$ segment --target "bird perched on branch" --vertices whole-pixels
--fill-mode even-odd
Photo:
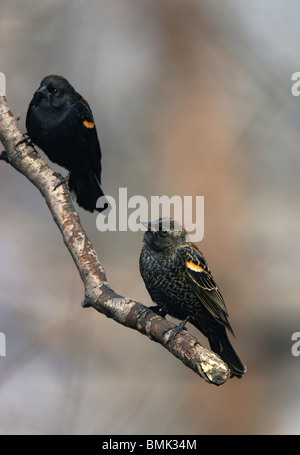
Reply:
[[[221,357],[231,371],[231,376],[242,377],[247,369],[233,348],[227,335],[226,329],[233,334],[232,328],[228,320],[228,313],[223,298],[204,257],[195,244],[188,241],[186,231],[172,219],[162,218],[156,221],[144,223],[148,229],[144,234],[143,245],[140,257],[140,272],[151,298],[159,306],[150,308],[163,316],[168,314],[173,317],[185,322],[177,327],[181,330],[188,321],[201,331],[208,339],[212,350]]]
[[[78,205],[91,212],[95,210],[102,211],[108,206],[96,208],[96,203],[99,197],[104,195],[101,186],[101,150],[93,115],[88,103],[72,86],[63,76],[49,75],[42,80],[39,88],[34,94],[27,111],[26,126],[28,134],[32,142],[42,149],[51,161],[69,170],[68,183],[70,191],[75,194]]]

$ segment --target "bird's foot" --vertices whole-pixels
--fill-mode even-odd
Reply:
[[[60,174],[56,172],[55,172],[52,174],[60,180],[55,186],[53,190],[54,191],[62,185],[64,184],[65,185],[68,187],[68,185],[70,173],[68,175],[64,177]]]
[[[152,311],[151,308],[145,308],[141,310],[140,310],[136,317],[136,324],[137,324],[140,318],[145,314],[145,316],[151,312]]]
[[[15,146],[16,151],[20,145],[24,143],[29,146],[32,146],[33,148],[33,144],[31,139],[28,134],[29,133],[24,133],[23,135],[23,139],[18,142],[17,143]],[[0,154],[0,160],[2,160],[8,163],[10,163],[10,161],[7,153],[6,150],[3,150]]]
[[[27,134],[29,133],[24,133],[23,135],[23,139],[16,144],[15,148],[17,149],[20,145],[24,143],[29,146],[33,146],[32,140],[31,139],[29,135]]]
[[[155,305],[147,308],[142,309],[137,315],[136,320],[137,323],[144,313],[148,314],[151,312],[153,312],[158,315],[164,318],[166,316],[167,312],[166,310],[160,307]]]
[[[164,331],[163,335],[164,335],[169,332],[171,332],[171,333],[167,341],[167,344],[171,341],[183,330],[185,330],[186,332],[187,328],[185,326],[189,319],[189,315],[186,319],[176,326],[168,329]]]

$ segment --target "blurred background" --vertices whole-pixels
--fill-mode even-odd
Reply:
[[[117,199],[119,186],[128,188],[128,196],[143,195],[150,201],[151,195],[203,195],[205,199],[205,235],[199,247],[204,253],[225,298],[236,337],[232,343],[249,369],[242,380],[232,379],[219,388],[206,383],[161,347],[136,332],[119,325],[93,310],[81,308],[84,290],[76,269],[41,195],[25,178],[4,162],[0,164],[1,214],[0,332],[6,335],[6,357],[0,357],[1,434],[20,434],[192,435],[199,434],[300,434],[300,358],[292,355],[292,333],[300,331],[299,300],[299,245],[300,99],[291,95],[292,74],[300,70],[300,5],[297,1],[239,0],[89,0],[46,0],[42,2],[11,0],[1,3],[0,36],[1,42],[0,71],[6,74],[8,102],[14,114],[20,114],[20,127],[24,132],[27,107],[42,78],[49,73],[64,75],[91,104],[97,126],[103,154],[103,189]],[[81,221],[101,260],[112,288],[119,293],[150,305],[150,300],[139,273],[138,262],[142,241],[142,232],[99,232],[96,228],[96,215],[78,209]],[[207,347],[206,340],[189,324],[188,329]]]

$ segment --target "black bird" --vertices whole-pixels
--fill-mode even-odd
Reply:
[[[63,76],[49,75],[42,80],[39,88],[34,94],[27,111],[26,124],[27,132],[32,142],[42,149],[51,161],[69,170],[68,183],[70,191],[75,194],[78,205],[91,212],[95,210],[101,211],[105,209],[107,205],[101,208],[96,208],[96,203],[99,197],[104,195],[101,186],[101,150],[93,115],[88,103],[72,86]]]
[[[219,355],[228,366],[231,371],[231,376],[242,377],[246,370],[245,366],[234,350],[226,333],[226,328],[233,334],[232,328],[228,320],[228,314],[224,300],[215,282],[204,257],[195,244],[188,241],[186,231],[172,219],[162,218],[154,222],[146,223],[148,230],[144,233],[143,245],[140,257],[140,272],[151,298],[159,307],[150,308],[155,310],[164,317],[166,314],[183,321],[188,321],[201,331],[208,339],[212,350]]]

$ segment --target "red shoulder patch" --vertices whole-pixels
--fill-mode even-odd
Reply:
[[[84,122],[83,120],[83,125],[87,128],[89,129],[94,128],[95,124],[92,122],[90,122],[86,120]]]
[[[205,272],[205,271],[202,267],[198,265],[193,262],[189,261],[187,261],[186,264],[187,267],[191,270],[199,272]]]

